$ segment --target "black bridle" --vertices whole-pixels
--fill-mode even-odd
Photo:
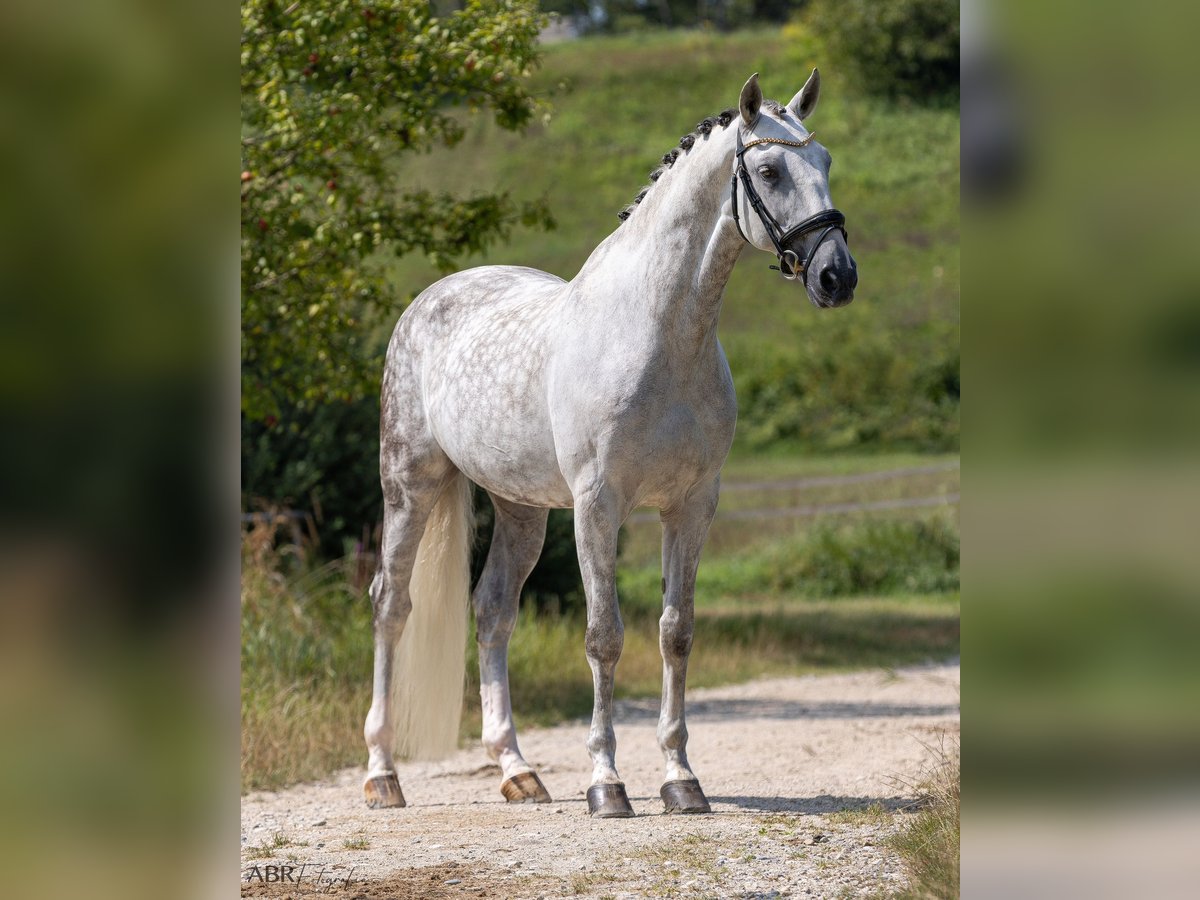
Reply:
[[[738,182],[740,178],[752,209],[756,212],[774,246],[779,265],[769,267],[779,271],[786,279],[793,280],[801,276],[807,286],[807,268],[822,243],[834,229],[840,230],[844,239],[848,240],[844,214],[835,208],[819,212],[786,231],[766,208],[759,194],[753,186],[742,156],[750,146],[767,143],[776,143],[800,147],[806,146],[814,135],[810,134],[801,141],[765,138],[755,140],[744,145],[739,131],[737,135],[736,168],[731,181],[731,193],[733,216],[739,234],[747,243],[751,243],[741,228],[738,207]],[[797,253],[785,246],[792,240],[823,228],[806,259],[802,260]]]

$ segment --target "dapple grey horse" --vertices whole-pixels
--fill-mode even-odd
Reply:
[[[709,805],[688,762],[684,702],[687,663],[693,639],[693,599],[699,556],[718,502],[720,471],[733,439],[737,404],[731,374],[716,333],[723,292],[745,243],[777,255],[781,274],[801,284],[817,308],[850,303],[858,279],[840,213],[832,207],[828,184],[830,156],[803,124],[817,106],[821,79],[816,69],[787,106],[764,100],[755,74],[744,84],[737,108],[706,119],[665,157],[614,233],[600,243],[571,282],[527,267],[485,266],[450,275],[427,288],[401,316],[390,342],[383,379],[380,470],[385,506],[380,566],[371,587],[375,635],[373,698],[364,731],[370,755],[364,793],[371,807],[404,806],[392,754],[426,757],[455,746],[462,704],[470,542],[470,481],[488,491],[496,511],[491,549],[473,595],[480,666],[484,747],[502,770],[501,792],[510,802],[549,801],[549,795],[518,747],[509,694],[507,648],[516,621],[520,591],[541,552],[549,508],[573,508],[579,562],[587,600],[586,655],[594,680],[594,707],[587,747],[593,764],[588,811],[603,818],[633,815],[616,763],[613,712],[614,672],[624,644],[615,580],[618,529],[636,506],[658,507],[663,527],[662,700],[657,737],[666,762],[662,796],[667,812],[709,812]]]

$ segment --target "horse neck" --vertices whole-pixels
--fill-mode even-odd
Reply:
[[[714,340],[722,295],[744,244],[731,218],[724,211],[732,169],[736,122],[697,139],[691,150],[681,154],[672,167],[667,169],[623,225],[593,253],[575,281],[580,284],[604,286],[595,295],[598,302],[609,305],[609,313],[656,332],[663,345],[686,352],[699,350]]]

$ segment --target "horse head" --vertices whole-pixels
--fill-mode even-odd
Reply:
[[[811,302],[819,308],[842,307],[853,299],[858,269],[848,249],[844,215],[833,207],[829,186],[831,155],[802,124],[816,108],[820,91],[820,74],[815,68],[806,83],[786,106],[764,99],[755,73],[741,90],[730,201],[731,213],[743,238],[755,247],[776,254],[783,277],[803,282]]]

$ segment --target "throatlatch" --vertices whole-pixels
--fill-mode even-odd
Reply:
[[[754,187],[744,164],[744,153],[751,147],[759,144],[774,143],[804,148],[816,135],[812,132],[800,141],[782,139],[762,138],[743,144],[740,131],[736,135],[736,154],[737,166],[731,180],[731,194],[733,217],[739,234],[747,243],[751,243],[741,228],[738,206],[738,182],[740,178],[750,204],[762,223],[775,249],[779,264],[770,268],[779,270],[785,279],[792,280],[802,277],[806,285],[808,265],[821,244],[834,229],[840,230],[848,242],[844,214],[835,208],[819,212],[786,231],[766,208],[760,196]],[[792,240],[823,228],[806,259],[802,260],[796,252],[785,247]]]

